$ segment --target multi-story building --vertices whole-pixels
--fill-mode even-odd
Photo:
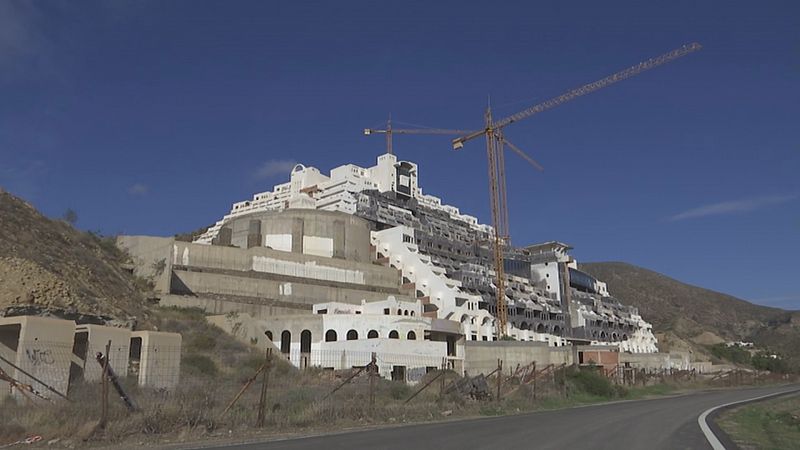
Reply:
[[[276,250],[297,251],[280,236],[255,234],[238,244],[232,243],[233,224],[269,211],[292,209],[314,209],[344,213],[360,217],[369,223],[374,259],[401,271],[403,285],[408,286],[422,303],[424,316],[459,321],[466,340],[497,340],[494,315],[496,298],[490,246],[494,230],[488,225],[431,195],[424,194],[418,184],[418,167],[415,163],[397,160],[395,155],[385,154],[378,157],[376,166],[364,168],[349,164],[335,168],[326,176],[315,168],[298,164],[291,170],[289,182],[274,186],[273,191],[256,193],[251,200],[234,203],[230,212],[197,239],[196,243],[246,246],[265,246]],[[509,316],[509,335],[519,340],[547,341],[552,345],[563,345],[567,339],[617,343],[622,349],[634,352],[657,352],[650,324],[643,320],[635,308],[628,307],[611,297],[604,283],[579,270],[576,262],[567,252],[572,248],[558,241],[518,248],[505,248],[505,270],[508,276],[505,293]]]

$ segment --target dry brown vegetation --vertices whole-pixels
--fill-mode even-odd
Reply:
[[[670,393],[676,390],[711,386],[707,382],[669,379],[645,386],[629,387],[616,385],[595,371],[578,371],[570,369],[538,382],[535,399],[532,385],[521,385],[518,379],[504,379],[502,400],[475,400],[453,393],[440,395],[440,383],[436,382],[407,404],[406,399],[430,378],[425,378],[416,387],[381,379],[377,379],[374,408],[369,403],[369,377],[364,373],[326,399],[327,395],[349,375],[351,371],[334,372],[311,368],[301,372],[276,356],[269,375],[264,429],[255,428],[261,385],[260,376],[226,415],[220,413],[264,361],[264,351],[241,343],[205,321],[202,313],[196,310],[163,309],[158,312],[158,329],[183,333],[184,347],[179,356],[183,362],[180,386],[171,392],[140,388],[131,380],[124,380],[130,394],[141,410],[132,414],[112,392],[108,426],[104,429],[94,429],[101,415],[100,384],[96,382],[72,386],[69,395],[71,402],[39,403],[31,405],[23,401],[6,400],[0,407],[0,445],[32,434],[41,435],[45,441],[58,440],[52,446],[116,445],[127,447],[132,445],[234,438],[241,439],[278,434],[302,433],[371,425],[429,421],[447,418],[510,414],[544,408],[554,408],[587,403]],[[457,374],[449,373],[446,384],[458,378]],[[496,379],[489,380],[490,392],[494,393]],[[731,379],[716,385],[729,386]]]

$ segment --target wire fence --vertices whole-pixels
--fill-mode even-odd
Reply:
[[[0,420],[28,420],[41,425],[48,416],[63,429],[79,429],[86,420],[96,420],[99,428],[115,435],[159,434],[185,428],[207,430],[271,427],[283,430],[330,423],[390,420],[399,416],[424,419],[471,405],[493,405],[505,402],[524,408],[545,400],[570,398],[575,382],[569,371],[590,371],[600,374],[614,384],[632,386],[695,380],[699,374],[685,371],[649,371],[618,366],[590,366],[574,368],[566,364],[543,364],[532,361],[526,364],[505,365],[502,360],[471,361],[471,366],[482,370],[465,371],[461,359],[431,355],[335,350],[319,350],[282,354],[276,348],[255,350],[246,346],[226,348],[195,342],[183,348],[151,342],[62,343],[34,341],[17,343],[16,348],[0,344]],[[719,375],[704,375],[711,382],[726,386],[774,381],[751,373],[733,371]]]

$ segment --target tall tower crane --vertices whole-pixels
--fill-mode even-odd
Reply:
[[[386,152],[389,154],[393,154],[393,134],[405,134],[428,135],[457,135],[472,134],[471,130],[438,129],[430,128],[404,129],[399,129],[393,128],[391,118],[388,118],[385,129],[374,129],[368,128],[364,129],[364,135],[381,134],[386,134]]]
[[[485,116],[485,128],[453,139],[452,144],[455,150],[462,148],[466,142],[485,135],[488,166],[490,199],[492,222],[494,227],[493,250],[494,267],[496,275],[496,300],[498,337],[506,336],[508,319],[507,306],[505,299],[505,280],[503,247],[509,243],[510,236],[508,221],[508,214],[503,147],[507,146],[525,158],[524,153],[504,138],[504,128],[513,123],[553,108],[576,98],[593,92],[701,49],[701,44],[691,43],[657,57],[645,61],[604,78],[569,91],[563,94],[496,121],[492,118],[491,109],[487,108]]]

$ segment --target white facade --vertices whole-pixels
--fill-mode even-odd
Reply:
[[[364,168],[352,164],[342,165],[331,170],[329,175],[323,175],[318,169],[298,164],[290,171],[290,181],[274,186],[273,190],[255,194],[252,199],[234,203],[229,213],[211,227],[194,242],[210,244],[224,223],[229,219],[254,212],[281,210],[291,208],[321,209],[331,211],[339,211],[351,214],[356,213],[357,193],[367,190],[378,190],[379,192],[398,191],[398,188],[405,188],[423,205],[448,213],[452,218],[466,222],[477,231],[492,232],[492,226],[479,224],[477,218],[469,215],[462,214],[458,208],[450,205],[444,205],[439,198],[424,194],[418,185],[417,164],[408,162],[398,162],[394,154],[384,154],[378,157],[376,166]],[[398,168],[401,164],[410,167],[408,176],[402,175],[398,176]],[[280,242],[276,245],[286,247],[286,242]]]

